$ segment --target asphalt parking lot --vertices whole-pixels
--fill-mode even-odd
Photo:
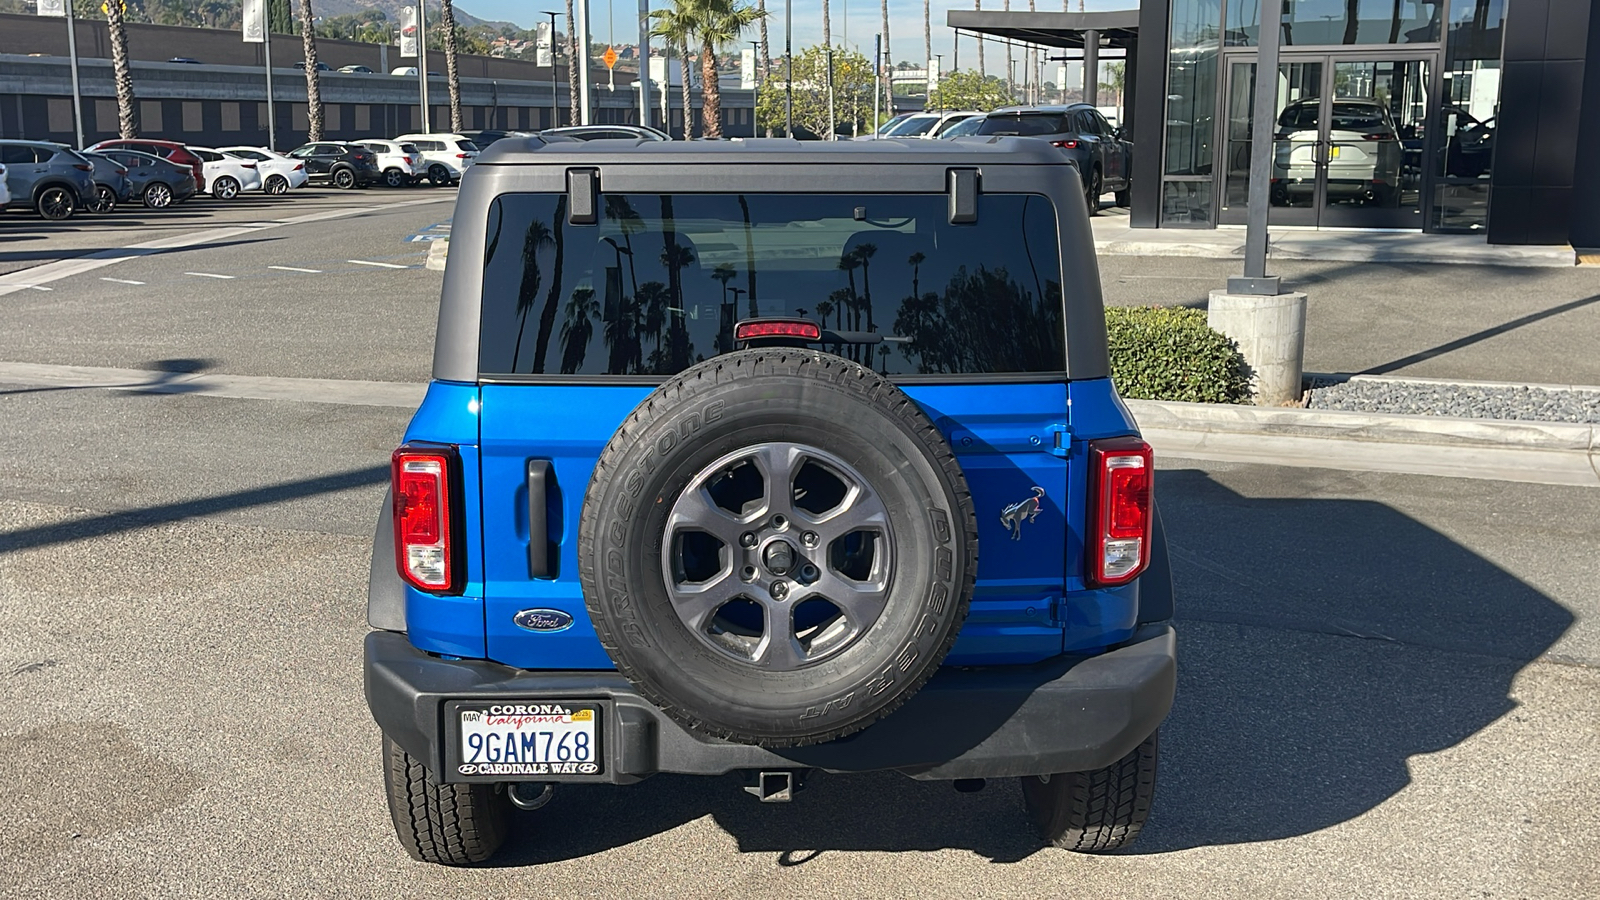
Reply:
[[[1164,731],[1161,782],[1150,826],[1132,852],[1098,858],[1037,849],[1010,782],[971,795],[894,776],[819,777],[789,806],[760,806],[734,779],[655,778],[631,788],[563,787],[544,810],[518,814],[519,833],[489,868],[449,871],[412,862],[394,841],[381,791],[377,734],[361,696],[360,655],[370,534],[391,451],[409,415],[405,407],[318,402],[314,379],[417,383],[427,376],[441,274],[421,268],[429,234],[448,233],[453,190],[296,197],[291,210],[199,222],[194,229],[248,228],[213,245],[137,254],[1,296],[0,417],[0,818],[0,897],[428,896],[667,897],[1594,897],[1600,884],[1600,493],[1582,488],[1164,459],[1156,485],[1173,544],[1182,661],[1178,704]],[[45,385],[6,372],[9,363],[273,377],[279,400]],[[10,241],[19,220],[0,219],[0,256],[17,276],[88,249],[113,250],[155,238],[142,224]],[[1175,275],[1160,263],[1129,271],[1106,265],[1109,295],[1120,272]]]

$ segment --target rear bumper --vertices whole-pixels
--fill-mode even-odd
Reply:
[[[689,733],[643,698],[615,671],[527,671],[482,661],[444,660],[415,649],[403,634],[375,630],[366,637],[364,675],[368,705],[381,730],[447,782],[494,781],[493,777],[464,777],[457,773],[454,724],[446,719],[446,704],[455,700],[595,700],[603,709],[600,739],[606,769],[597,776],[552,776],[543,780],[630,783],[656,773],[716,775],[739,769],[816,768],[831,772],[894,770],[924,780],[1015,776],[1089,770],[1107,766],[1128,753],[1158,727],[1172,707],[1176,680],[1175,632],[1167,622],[1143,626],[1128,644],[1095,657],[1053,660],[1033,666],[943,669],[897,712],[853,736],[813,746],[775,750],[711,740]]]

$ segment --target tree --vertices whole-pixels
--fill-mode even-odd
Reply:
[[[320,94],[320,81],[317,69],[317,49],[311,0],[299,0],[299,6],[301,25],[308,104],[308,143],[323,140],[323,112]]]
[[[884,109],[891,118],[894,114],[894,108],[892,84],[892,71],[889,61],[891,60],[889,34],[889,13],[888,0],[881,0],[882,35],[881,56],[879,62],[881,69],[882,87],[884,94]],[[874,129],[881,123],[874,122]]]
[[[125,139],[138,138],[139,126],[129,60],[124,6],[122,0],[110,0],[105,6],[112,53],[115,86],[119,118],[119,135]]]
[[[931,109],[967,109],[985,111],[1012,104],[1013,99],[1005,84],[998,79],[980,72],[963,71],[941,76],[939,86],[927,98],[927,107]]]
[[[829,134],[827,91],[828,68],[826,47],[819,45],[801,50],[794,58],[794,119],[797,127],[815,135]],[[870,62],[862,54],[837,48],[833,53],[835,96],[835,113],[841,131],[859,130],[872,111],[873,70]],[[773,79],[760,86],[757,104],[758,121],[770,127],[782,128],[785,118],[785,90],[781,79]]]
[[[293,13],[291,7],[291,0],[267,0],[267,30],[269,34],[294,34]]]
[[[650,16],[654,23],[649,34],[664,39],[669,47],[677,47],[679,51],[683,115],[684,119],[683,138],[688,140],[693,138],[693,127],[691,111],[691,74],[688,46],[694,30],[694,24],[687,10],[676,4],[673,8],[653,11]],[[663,123],[670,128],[671,123]]]
[[[933,59],[931,47],[931,30],[930,7],[929,0],[924,0],[923,5],[924,33],[924,59],[929,60]]]
[[[569,124],[576,125],[585,120],[580,115],[580,102],[577,67],[579,63],[579,47],[573,0],[565,0],[565,13],[568,26],[568,76],[569,100]],[[552,67],[555,63],[554,35],[552,33]]]
[[[829,0],[822,0],[822,47],[831,47],[831,17],[830,4]]]
[[[462,131],[464,126],[461,113],[460,86],[457,64],[457,38],[453,4],[453,0],[442,0],[441,20],[451,121],[451,129],[454,133]]]
[[[719,78],[717,67],[717,52],[738,42],[745,30],[758,23],[765,15],[763,11],[740,0],[673,0],[673,11],[684,17],[689,27],[690,36],[699,44],[699,58],[702,81],[702,117],[706,135],[713,138],[722,138]]]
[[[977,43],[978,67],[979,74],[986,74],[986,69],[984,55],[984,41],[981,33],[975,35]],[[982,0],[973,0],[975,10],[981,11],[981,4]]]
[[[1125,84],[1125,61],[1118,61],[1105,64],[1104,70],[1107,80],[1099,83],[1101,89],[1115,98],[1115,105],[1121,108]]]
[[[601,316],[593,288],[577,287],[573,292],[566,307],[566,317],[561,327],[560,336],[563,348],[560,370],[562,374],[575,374],[581,367],[593,334],[593,321]]]

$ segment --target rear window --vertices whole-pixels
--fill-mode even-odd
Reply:
[[[407,143],[399,145],[401,153],[410,154],[414,154],[419,152],[417,147],[413,144]]]
[[[479,148],[472,140],[462,140],[457,142],[460,149],[464,152],[479,152]]]
[[[1076,132],[1066,115],[1057,113],[1045,114],[996,114],[990,113],[979,127],[977,134],[990,135],[1032,136]]]
[[[486,376],[562,375],[667,377],[701,360],[732,350],[735,322],[758,316],[807,316],[833,330],[883,333],[881,344],[826,344],[822,349],[857,360],[887,375],[1062,373],[1065,369],[1062,288],[1055,210],[1041,195],[980,195],[978,226],[948,224],[948,196],[938,195],[670,195],[604,194],[598,226],[569,226],[564,194],[515,194],[498,197],[489,210],[481,321],[480,372]]]
[[[914,136],[924,134],[938,122],[938,116],[914,116],[893,127],[888,133],[891,136]]]

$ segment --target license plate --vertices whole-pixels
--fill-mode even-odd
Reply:
[[[500,776],[597,775],[603,770],[599,726],[602,710],[595,704],[569,701],[541,702],[524,701],[456,707],[459,727],[459,774],[467,776]]]

